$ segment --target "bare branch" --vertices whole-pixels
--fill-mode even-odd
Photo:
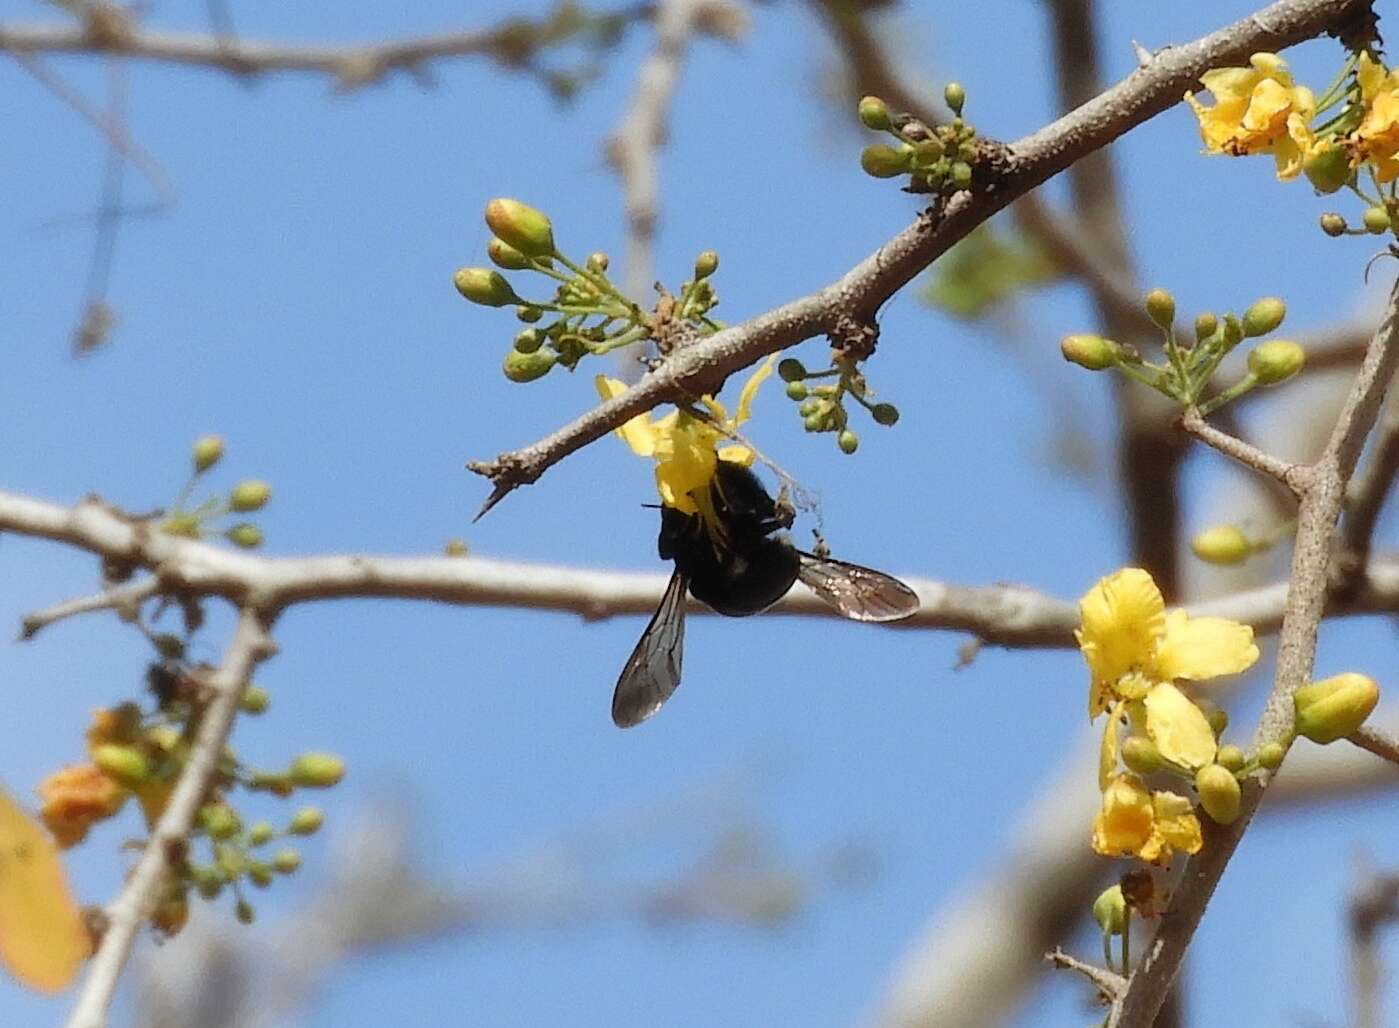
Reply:
[[[730,0],[657,0],[655,16],[655,45],[652,53],[640,67],[631,104],[607,146],[607,157],[620,177],[628,226],[628,247],[625,264],[625,292],[637,297],[650,287],[653,277],[652,246],[658,214],[657,151],[666,141],[668,111],[691,33],[706,25],[735,41],[747,25],[744,11]]]
[[[1110,970],[1079,960],[1057,947],[1046,955],[1046,960],[1056,968],[1075,971],[1089,980],[1095,987],[1103,1000],[1115,1007],[1125,992],[1127,982],[1122,976]]]
[[[338,45],[247,40],[216,36],[141,30],[119,8],[98,5],[111,16],[82,25],[28,25],[0,26],[0,48],[17,56],[38,53],[111,53],[136,58],[219,69],[241,75],[274,72],[316,73],[331,76],[341,88],[354,88],[375,82],[394,70],[418,71],[428,62],[471,56],[487,56],[508,67],[526,67],[540,49],[569,37],[578,30],[578,21],[558,15],[536,21],[516,17],[490,28],[460,30],[393,41]],[[586,15],[591,20],[635,21],[652,13],[650,4],[639,3],[608,13]]]
[[[1346,737],[1352,744],[1394,764],[1399,765],[1399,740],[1379,728],[1366,725]]]
[[[1351,900],[1348,919],[1351,939],[1352,1021],[1353,1028],[1381,1028],[1380,990],[1382,969],[1376,937],[1380,928],[1399,919],[1399,875],[1372,875],[1356,891]]]
[[[519,486],[536,481],[549,467],[633,417],[660,404],[716,391],[728,375],[762,358],[811,337],[833,331],[842,319],[871,320],[882,304],[958,240],[1017,197],[1175,103],[1209,68],[1241,62],[1257,50],[1277,50],[1317,34],[1368,5],[1364,0],[1280,0],[1259,13],[1194,42],[1161,51],[1151,64],[1052,124],[1006,148],[990,188],[959,193],[938,214],[926,213],[837,281],[823,289],[685,347],[631,388],[535,443],[487,462],[471,462],[471,469],[491,479],[494,488],[481,513]]]
[[[153,908],[204,801],[235,719],[243,689],[257,663],[271,655],[273,649],[261,612],[246,608],[241,610],[237,627],[220,668],[206,680],[212,696],[203,711],[191,751],[163,814],[152,831],[140,858],[115,901],[107,908],[108,924],[100,944],[89,965],[87,975],[68,1023],[68,1028],[105,1028],[108,1009],[140,928]]]
[[[1348,488],[1345,517],[1342,523],[1340,537],[1341,552],[1338,557],[1338,572],[1345,577],[1352,575],[1355,568],[1363,565],[1369,554],[1374,529],[1384,504],[1392,489],[1399,470],[1399,392],[1390,396],[1384,415],[1376,431],[1370,458],[1362,473],[1357,475]]]
[[[1255,746],[1275,741],[1287,746],[1293,721],[1293,692],[1308,681],[1314,664],[1317,633],[1328,595],[1328,576],[1332,535],[1342,507],[1348,481],[1379,412],[1399,358],[1399,287],[1398,283],[1391,291],[1386,315],[1374,338],[1321,457],[1311,466],[1302,486],[1297,532],[1273,686],[1254,739]],[[1189,861],[1169,909],[1131,981],[1123,1009],[1123,1024],[1134,1027],[1152,1025],[1214,890],[1262,798],[1265,785],[1256,781],[1246,784],[1239,819],[1229,827],[1218,826],[1206,817],[1204,848]]]
[[[1228,434],[1208,424],[1197,411],[1192,409],[1185,412],[1181,419],[1181,426],[1186,432],[1239,463],[1274,479],[1285,485],[1295,494],[1299,494],[1305,485],[1309,474],[1308,469],[1279,459],[1242,440]]]
[[[112,563],[152,570],[153,580],[101,597],[72,601],[30,616],[36,630],[55,619],[148,595],[218,596],[233,603],[275,612],[295,603],[352,598],[390,598],[574,612],[592,621],[620,614],[651,614],[666,582],[664,574],[616,572],[499,561],[478,557],[401,557],[358,555],[263,557],[174,536],[90,498],[71,508],[0,490],[0,531],[50,539],[82,548]],[[914,628],[966,631],[991,644],[1012,647],[1071,647],[1079,618],[1076,604],[1018,585],[972,587],[907,576],[920,599],[921,611],[900,624]],[[1226,616],[1252,625],[1261,633],[1274,631],[1281,622],[1287,583],[1277,583],[1186,607],[1197,615]],[[1377,558],[1361,577],[1357,588],[1328,608],[1334,616],[1399,610],[1399,558]],[[771,613],[839,617],[803,587],[795,590],[771,609]]]
[[[137,582],[112,588],[94,595],[72,599],[30,614],[23,619],[20,638],[24,640],[32,639],[39,631],[56,622],[70,617],[101,610],[114,609],[123,620],[130,621],[136,618],[141,603],[158,594],[160,587],[159,579],[153,576]]]

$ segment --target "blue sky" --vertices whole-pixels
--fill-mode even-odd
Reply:
[[[600,441],[470,525],[487,488],[462,464],[533,440],[595,402],[588,373],[517,386],[498,374],[514,319],[464,303],[449,285],[455,267],[483,262],[485,200],[510,194],[547,209],[568,252],[622,251],[621,199],[600,147],[626,105],[647,37],[634,32],[574,106],[559,110],[535,84],[475,60],[437,66],[431,92],[403,77],[343,98],[314,78],[285,76],[244,84],[220,74],[145,64],[130,72],[130,130],[167,168],[180,197],[172,213],[123,225],[110,296],[121,320],[110,346],[80,362],[67,349],[92,245],[87,228],[42,225],[93,208],[104,154],[96,134],[9,61],[0,60],[0,121],[10,142],[0,160],[4,373],[0,380],[0,486],[70,503],[91,490],[130,510],[161,506],[181,483],[192,439],[215,430],[229,443],[221,483],[257,474],[277,491],[263,517],[270,552],[432,552],[456,535],[486,556],[656,570],[650,470],[613,440]],[[749,801],[794,862],[815,860],[850,838],[878,852],[879,877],[860,890],[817,892],[798,921],[777,933],[709,925],[658,931],[625,919],[548,931],[491,932],[356,964],[329,982],[311,1025],[433,1024],[448,1008],[470,1023],[848,1024],[867,1019],[925,921],[994,863],[1015,838],[1019,814],[1064,758],[1089,739],[1079,655],[984,652],[970,669],[952,672],[959,636],[778,619],[691,620],[684,687],[656,721],[622,734],[607,717],[612,685],[644,621],[360,601],[294,610],[276,627],[282,653],[258,675],[275,699],[270,715],[241,725],[234,740],[247,759],[276,762],[306,747],[342,752],[352,773],[325,805],[343,823],[388,784],[406,786],[421,817],[421,863],[467,883],[528,844],[694,788],[757,760]],[[895,429],[866,428],[855,458],[804,432],[776,388],[762,398],[751,431],[822,499],[826,536],[839,557],[970,585],[1012,580],[1072,598],[1127,559],[1112,478],[1113,423],[1105,383],[1058,360],[1059,336],[1096,327],[1082,295],[1067,286],[1037,294],[998,322],[967,326],[927,309],[910,289],[887,305],[871,383],[904,412]],[[702,248],[721,253],[719,316],[735,321],[827,283],[908,222],[914,208],[897,190],[858,171],[859,133],[839,126],[821,91],[831,65],[820,30],[799,5],[760,6],[742,47],[701,42],[686,65],[662,162],[657,276],[676,284]],[[1259,295],[1284,294],[1296,329],[1330,324],[1373,302],[1385,278],[1360,282],[1373,242],[1325,240],[1313,227],[1323,201],[1273,181],[1268,163],[1201,158],[1191,119],[1177,108],[1114,147],[1142,282],[1172,287],[1183,310],[1242,308]],[[1399,814],[1388,799],[1273,817],[1256,826],[1228,874],[1192,957],[1192,1024],[1341,1022],[1345,958],[1342,910],[1355,854],[1390,863]],[[97,616],[0,649],[12,733],[0,753],[0,779],[22,796],[53,766],[78,758],[88,710],[136,691],[148,655],[135,633]],[[913,75],[966,84],[969,116],[986,135],[1014,140],[1053,116],[1043,10],[1027,3],[911,6],[898,24]],[[321,5],[234,9],[248,35],[352,40],[461,26],[461,6],[432,2],[403,10]],[[94,562],[54,546],[7,537],[0,546],[0,624],[95,585]],[[1131,71],[1133,38],[1150,47],[1185,41],[1251,9],[1233,1],[1208,5],[1104,4],[1103,57],[1113,79]],[[1325,629],[1319,669],[1393,670],[1393,629],[1373,619]],[[72,861],[82,898],[102,901],[119,885],[117,847],[132,824],[98,833]],[[1078,982],[1053,981],[1018,1023],[1078,1026],[1086,1017]],[[1184,479],[1191,521],[1234,482],[1210,455],[1195,455]],[[0,1023],[54,1023],[67,1007],[0,984]],[[258,898],[268,923],[310,892],[325,853],[316,842],[299,879]],[[1338,53],[1328,41],[1297,53],[1302,76],[1322,85]],[[52,62],[74,84],[100,96],[101,65],[73,59]],[[203,4],[160,6],[161,26],[202,28]],[[1065,439],[1091,454],[1091,471],[1074,472],[1054,457]],[[47,8],[3,0],[0,22],[52,18]],[[521,6],[475,3],[466,23],[486,24]],[[215,660],[228,620],[215,619],[198,655]],[[814,365],[823,347],[813,340],[796,352]]]

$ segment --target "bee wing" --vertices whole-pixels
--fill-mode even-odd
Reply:
[[[655,714],[680,684],[683,653],[685,602],[688,582],[677,567],[668,584],[657,609],[623,668],[615,689],[612,704],[612,719],[618,727],[630,727],[638,724]]]
[[[869,622],[889,622],[909,617],[919,610],[919,599],[912,589],[892,576],[858,565],[799,551],[800,558],[799,577],[817,596],[844,616],[853,620]]]

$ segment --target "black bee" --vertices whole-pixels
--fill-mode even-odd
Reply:
[[[791,507],[773,500],[754,473],[741,465],[721,460],[705,497],[709,516],[688,514],[663,505],[658,546],[660,558],[673,560],[676,566],[657,609],[621,673],[613,696],[612,717],[618,727],[633,727],[656,713],[680,684],[686,591],[722,615],[745,616],[761,612],[783,597],[798,578],[844,617],[869,622],[895,621],[912,615],[920,607],[916,594],[899,580],[871,569],[796,549],[786,532],[794,519]]]

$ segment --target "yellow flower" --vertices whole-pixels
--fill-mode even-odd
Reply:
[[[1188,799],[1168,791],[1150,792],[1139,777],[1133,774],[1121,774],[1109,783],[1103,794],[1102,808],[1094,820],[1093,849],[1104,856],[1136,856],[1151,863],[1166,864],[1175,849],[1192,854],[1202,848],[1201,826]]]
[[[637,415],[618,428],[617,433],[638,456],[655,458],[657,487],[664,504],[687,514],[701,513],[694,497],[712,481],[719,459],[750,467],[756,457],[753,451],[744,445],[719,445],[720,441],[750,419],[752,403],[760,384],[771,375],[776,358],[772,356],[755,370],[743,386],[735,414],[731,419],[724,405],[707,395],[700,400],[715,421],[712,425],[680,409],[653,420],[646,414]],[[620,381],[599,375],[595,380],[599,394],[605,401],[621,394],[628,387]]]
[[[127,792],[92,763],[66,767],[50,775],[36,789],[42,801],[40,816],[61,848],[68,848],[82,840],[93,823],[111,817],[120,810],[127,797]]]
[[[1354,133],[1359,154],[1374,167],[1378,180],[1383,183],[1399,178],[1399,73],[1387,70],[1367,53],[1362,53],[1357,64],[1356,74],[1366,111],[1361,123]]]
[[[1205,107],[1188,91],[1184,97],[1196,114],[1207,151],[1237,156],[1273,152],[1279,179],[1291,179],[1300,172],[1303,159],[1316,142],[1309,125],[1317,104],[1309,88],[1295,85],[1284,61],[1273,53],[1255,53],[1248,68],[1224,68],[1207,71],[1199,80],[1216,100],[1214,107]]]
[[[1074,633],[1092,674],[1090,718],[1104,712],[1116,697],[1140,700],[1152,687],[1142,688],[1143,677],[1153,684],[1177,679],[1202,680],[1244,671],[1259,658],[1251,627],[1218,617],[1191,617],[1183,610],[1166,611],[1162,595],[1147,571],[1129,567],[1100,580],[1080,601],[1082,627]]]

